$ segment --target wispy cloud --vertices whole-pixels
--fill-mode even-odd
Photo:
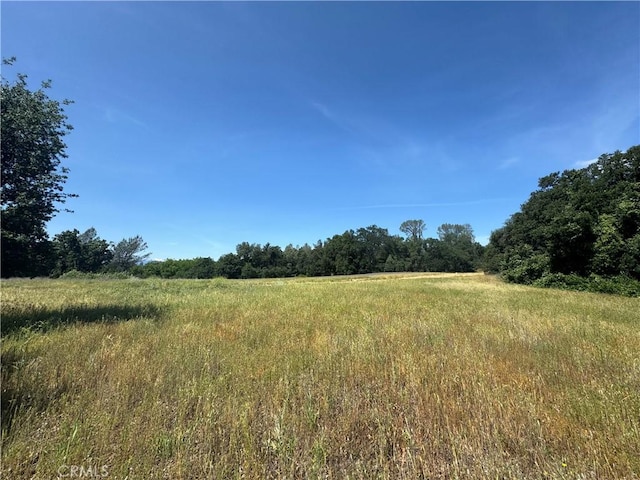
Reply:
[[[335,108],[331,108],[324,103],[312,100],[308,103],[314,110],[336,127],[352,135],[359,135],[361,132],[353,118],[343,113],[338,112]]]
[[[392,174],[409,168],[414,169],[421,166],[437,167],[440,171],[452,173],[460,168],[460,162],[453,158],[445,140],[441,138],[431,140],[422,133],[418,135],[374,114],[359,112],[351,112],[346,109],[341,109],[316,100],[308,100],[309,106],[316,112],[333,125],[349,136],[349,147],[354,154],[351,158],[355,161],[359,162],[361,167],[367,169],[373,168],[387,174]]]
[[[107,122],[115,124],[125,124],[134,125],[148,130],[150,125],[129,114],[121,110],[117,109],[113,107],[106,107],[104,111],[104,117]]]
[[[520,159],[517,157],[509,157],[502,161],[498,167],[499,170],[502,170],[507,169],[519,163]]]
[[[315,101],[311,101],[309,104],[323,116],[327,119],[331,121],[335,121],[335,117],[333,113],[329,110],[327,106],[321,103]]]
[[[390,148],[406,143],[407,134],[402,129],[377,114],[359,109],[355,110],[345,107],[338,107],[314,100],[309,100],[309,106],[336,127],[350,135],[353,142],[363,146],[379,148]]]

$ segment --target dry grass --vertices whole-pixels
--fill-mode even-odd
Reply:
[[[640,471],[640,305],[639,299],[512,286],[481,275],[394,276],[256,281],[7,281],[2,286],[3,333],[2,360],[2,478],[55,478],[77,465],[112,479],[183,478],[401,478],[634,479]],[[35,318],[38,329],[20,328]]]

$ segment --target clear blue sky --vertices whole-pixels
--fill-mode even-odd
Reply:
[[[48,225],[51,236],[66,229],[95,227],[102,238],[113,241],[140,234],[147,242],[153,258],[220,257],[241,242],[302,245],[374,223],[396,235],[402,220],[424,219],[430,237],[441,223],[469,223],[482,243],[528,198],[542,175],[584,165],[600,155],[640,143],[640,3],[478,2],[343,3],[91,2],[50,3],[2,2],[2,55],[18,57],[16,66],[2,69],[6,78],[25,72],[35,87],[42,79],[53,79],[52,97],[76,101],[66,111],[75,129],[67,138],[70,174],[65,190],[80,195],[66,204],[76,213],[61,213]]]

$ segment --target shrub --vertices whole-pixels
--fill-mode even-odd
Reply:
[[[107,280],[128,279],[132,276],[124,272],[97,273],[81,272],[77,270],[72,270],[63,274],[58,278],[65,279],[98,279]]]
[[[544,276],[549,272],[550,259],[548,254],[534,252],[530,246],[526,245],[517,249],[507,257],[502,266],[502,277],[507,281],[512,283],[531,284]]]
[[[588,277],[584,277],[573,274],[566,274],[554,273],[552,274],[547,274],[534,282],[533,285],[538,287],[555,288],[567,290],[587,291],[590,292],[621,295],[631,297],[636,297],[640,296],[640,281],[624,276],[604,277],[593,274]]]

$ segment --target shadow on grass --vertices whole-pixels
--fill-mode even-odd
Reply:
[[[2,312],[1,326],[2,336],[24,329],[43,332],[59,327],[79,323],[83,324],[94,323],[115,323],[145,317],[143,318],[159,319],[163,310],[154,305],[124,305],[115,304],[111,305],[87,306],[70,306],[57,309],[40,308],[26,309],[20,309],[4,308]]]
[[[57,309],[37,308],[3,308],[1,322],[2,336],[18,332],[46,332],[52,329],[74,324],[115,323],[143,318],[155,320],[161,320],[163,309],[153,305],[107,305],[94,306],[70,306]],[[49,404],[54,402],[68,391],[71,385],[61,384],[52,390],[43,385],[35,386],[21,377],[24,366],[34,359],[32,354],[4,345],[0,354],[0,362],[2,382],[2,393],[0,397],[1,409],[1,424],[3,441],[11,430],[14,421],[19,412],[28,409],[39,411],[46,409]]]

